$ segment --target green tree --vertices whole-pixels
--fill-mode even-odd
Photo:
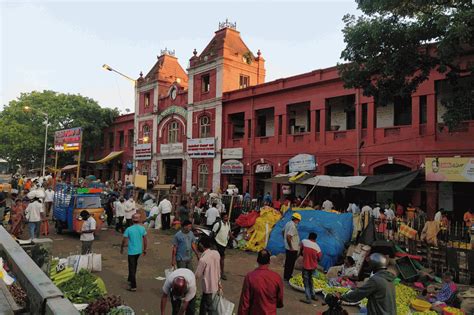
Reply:
[[[443,118],[451,130],[463,119],[474,119],[474,100],[472,78],[473,63],[461,65],[460,58],[474,53],[474,6],[472,0],[357,0],[358,7],[364,14],[356,18],[353,14],[344,16],[345,27],[343,31],[346,46],[340,57],[348,63],[339,65],[340,74],[347,88],[361,88],[365,96],[373,96],[378,105],[383,105],[397,96],[401,97],[412,94],[422,82],[428,79],[431,70],[435,70],[445,74],[450,85],[449,91],[441,101],[446,106],[447,111]],[[471,76],[468,83],[464,82],[466,75]]]
[[[0,113],[0,157],[4,158],[13,164],[19,164],[23,166],[30,165],[32,159],[39,165],[42,160],[44,146],[45,118],[39,111],[47,113],[49,117],[48,148],[53,147],[54,137],[54,131],[76,127],[83,127],[83,150],[98,145],[101,139],[103,128],[109,126],[118,115],[118,109],[101,108],[95,100],[80,95],[66,94],[46,90],[41,92],[22,93],[17,99],[9,102]],[[72,162],[74,152],[69,154],[61,154],[61,164]],[[32,107],[30,111],[25,112],[24,106]]]

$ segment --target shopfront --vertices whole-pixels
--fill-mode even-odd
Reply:
[[[273,183],[264,181],[266,179],[270,179],[272,176],[273,170],[271,165],[267,163],[263,163],[261,164],[257,164],[255,167],[255,190],[254,195],[257,196],[261,195],[262,196],[268,192],[272,193],[272,184]]]
[[[238,188],[240,193],[243,193],[243,181],[244,167],[243,163],[237,160],[226,160],[221,166],[221,173],[225,178],[224,182],[228,185],[234,185]]]

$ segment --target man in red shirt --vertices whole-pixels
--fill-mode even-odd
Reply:
[[[269,270],[270,259],[271,253],[264,249],[259,252],[257,260],[259,267],[253,271],[249,272],[245,277],[242,289],[238,311],[238,315],[251,315],[255,314],[264,315],[276,315],[276,308],[283,308],[283,293],[284,291],[282,279],[276,272]]]
[[[314,293],[313,282],[312,278],[316,270],[320,259],[322,255],[320,248],[316,242],[317,234],[311,231],[307,239],[302,240],[301,245],[300,253],[303,257],[303,268],[302,273],[306,299],[301,299],[300,301],[307,304],[311,304],[311,300],[318,301]]]

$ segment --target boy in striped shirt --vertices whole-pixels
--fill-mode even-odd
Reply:
[[[303,257],[303,268],[302,273],[306,299],[301,299],[300,301],[307,304],[311,304],[311,299],[317,301],[314,291],[312,278],[318,266],[318,262],[321,258],[322,254],[320,248],[316,242],[317,234],[311,231],[307,239],[302,240],[301,244],[300,253]]]

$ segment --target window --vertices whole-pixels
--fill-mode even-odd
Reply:
[[[124,131],[119,131],[119,148],[122,149],[124,145],[125,141]]]
[[[356,121],[356,114],[355,107],[353,104],[352,106],[348,106],[346,109],[346,130],[351,130],[355,129]]]
[[[311,118],[310,111],[310,102],[301,102],[303,103],[291,104],[287,106],[288,120],[288,133],[293,135],[298,134],[305,133],[310,131]]]
[[[395,97],[393,102],[394,110],[394,126],[409,125],[411,125],[412,121],[412,103],[411,96],[406,96],[402,97]]]
[[[269,137],[274,135],[274,109],[272,108],[268,108],[266,109],[257,110],[256,113],[257,121],[256,132],[256,136],[259,137]]]
[[[243,113],[238,113],[230,115],[229,119],[231,123],[232,127],[232,139],[240,139],[244,138],[245,130],[245,114]]]
[[[149,125],[145,124],[142,129],[143,131],[143,137],[142,139],[143,143],[148,143],[150,134],[150,129]]]
[[[148,92],[144,94],[144,107],[146,108],[150,106],[150,93]]]
[[[367,103],[363,103],[362,106],[362,129],[367,129],[368,121],[368,105]]]
[[[168,135],[168,143],[177,143],[178,141],[178,137],[179,127],[178,122],[174,121],[169,124]]]
[[[134,144],[134,131],[133,129],[129,129],[128,132],[128,146],[129,148],[133,148]]]
[[[209,92],[210,90],[210,75],[208,74],[204,75],[203,74],[201,78],[202,88],[202,92],[205,93]]]
[[[198,170],[199,174],[198,183],[198,188],[200,188],[204,190],[207,188],[207,182],[209,173],[207,164],[200,164]]]
[[[427,96],[425,95],[419,97],[419,123],[422,124],[426,124],[427,122]]]
[[[210,120],[209,116],[201,116],[199,120],[199,137],[202,138],[206,138],[211,136],[211,129]]]
[[[249,76],[244,75],[240,75],[239,84],[239,88],[242,89],[248,87],[250,84],[250,80]]]
[[[321,123],[320,118],[321,120],[321,112],[320,110],[316,110],[316,117],[315,121],[316,119],[315,126],[316,132],[320,132],[320,127]]]
[[[114,134],[113,132],[109,132],[109,148],[112,149],[114,148]]]

